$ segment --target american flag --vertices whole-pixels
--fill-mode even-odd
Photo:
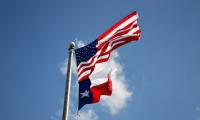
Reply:
[[[116,49],[116,48],[132,41],[136,41],[140,39],[140,35],[141,31],[138,25],[137,26],[138,15],[136,12],[132,12],[132,13],[125,17],[121,20],[115,24],[110,28],[107,30],[94,41],[91,43],[81,48],[75,50],[76,57],[77,61],[77,66],[78,76],[79,82],[80,82],[88,78],[94,70],[96,64],[108,61],[112,50]]]

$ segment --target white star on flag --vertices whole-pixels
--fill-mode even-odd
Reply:
[[[79,93],[82,95],[81,98],[88,97],[89,97],[89,91],[85,90],[83,93]]]

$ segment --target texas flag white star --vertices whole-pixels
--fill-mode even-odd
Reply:
[[[81,98],[88,97],[89,97],[89,91],[85,90],[83,93],[79,93],[82,95]]]

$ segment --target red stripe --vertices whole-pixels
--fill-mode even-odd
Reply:
[[[120,36],[122,36],[128,34],[133,28],[128,30],[127,30],[119,33],[112,37],[111,39],[114,39]],[[134,25],[134,29],[135,28],[138,26],[136,25]]]
[[[118,30],[110,39],[113,39],[119,36],[121,36],[127,34],[132,29],[137,27],[137,24],[133,25],[134,22],[136,22],[135,21],[126,26],[126,27],[129,26],[128,28],[125,29],[123,28],[123,29]],[[118,31],[125,30],[123,32],[118,32]],[[133,25],[133,26],[132,25]],[[127,29],[127,30],[126,29]]]
[[[92,59],[89,63],[81,64],[78,70],[79,72],[80,70],[83,66],[87,66],[93,63],[93,62],[95,58],[95,57],[90,58]]]
[[[79,79],[79,83],[88,78],[90,74],[86,75]]]
[[[141,32],[141,29],[140,29],[135,32],[133,33],[135,34],[139,34],[140,36]]]
[[[98,37],[98,40],[101,41],[101,39],[102,39],[106,36],[116,28],[122,24],[124,22],[133,16],[137,14],[135,10],[134,12],[130,14],[115,24],[110,28],[103,33],[103,34]]]
[[[110,78],[110,75],[108,75],[108,81],[102,84],[95,86],[94,85],[91,89],[93,95],[92,102],[95,103],[99,102],[100,98],[101,95],[105,95],[110,96],[112,93],[112,82]]]
[[[95,64],[82,70],[78,75],[81,76],[82,73],[86,71],[92,69],[90,70],[94,69]]]
[[[123,38],[124,42],[117,44],[113,46],[111,51],[112,51],[117,48],[123,45],[132,41],[135,41],[132,39],[136,37],[134,36],[130,36],[132,37],[128,37],[124,39]]]
[[[92,70],[92,67],[90,73],[86,75],[79,79],[79,83],[80,82],[84,80],[89,77],[89,75],[94,71],[94,67]]]
[[[130,36],[122,39],[119,39],[119,40],[113,42],[111,45],[111,49],[109,51],[103,53],[103,54],[101,54],[102,56],[107,54],[110,54],[112,50],[116,49],[117,47],[119,47],[129,42],[138,40],[139,36]],[[118,42],[122,42],[122,43],[120,43],[113,46],[113,44]],[[122,41],[123,41],[123,42]],[[109,43],[108,44],[109,44]]]
[[[110,53],[109,53],[107,58],[105,58],[97,60],[96,64],[97,63],[102,63],[108,61],[110,57]]]
[[[98,46],[98,49],[101,49],[103,45],[104,46],[105,44],[111,40],[119,36],[121,36],[127,34],[132,29],[136,28],[138,26],[137,24],[134,24],[135,21],[132,22],[126,26],[125,26],[125,28],[120,29],[108,40],[102,43],[101,43],[101,45]],[[118,32],[123,30],[123,32]],[[128,28],[130,28],[128,29]],[[134,24],[134,25],[133,24]],[[132,26],[133,25],[133,26]],[[127,30],[126,30],[127,29]]]

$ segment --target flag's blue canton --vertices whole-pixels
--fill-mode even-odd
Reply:
[[[91,43],[81,48],[75,50],[77,65],[77,66],[82,62],[84,62],[88,61],[91,57],[95,55],[97,51],[96,48],[97,43],[98,45],[98,40],[96,40]]]
[[[91,90],[90,91],[91,82],[89,78],[88,78],[80,82],[79,83],[79,103],[78,107],[79,111],[85,104],[91,104],[92,102],[92,98],[93,96]],[[82,94],[87,93],[88,93],[88,96]]]

